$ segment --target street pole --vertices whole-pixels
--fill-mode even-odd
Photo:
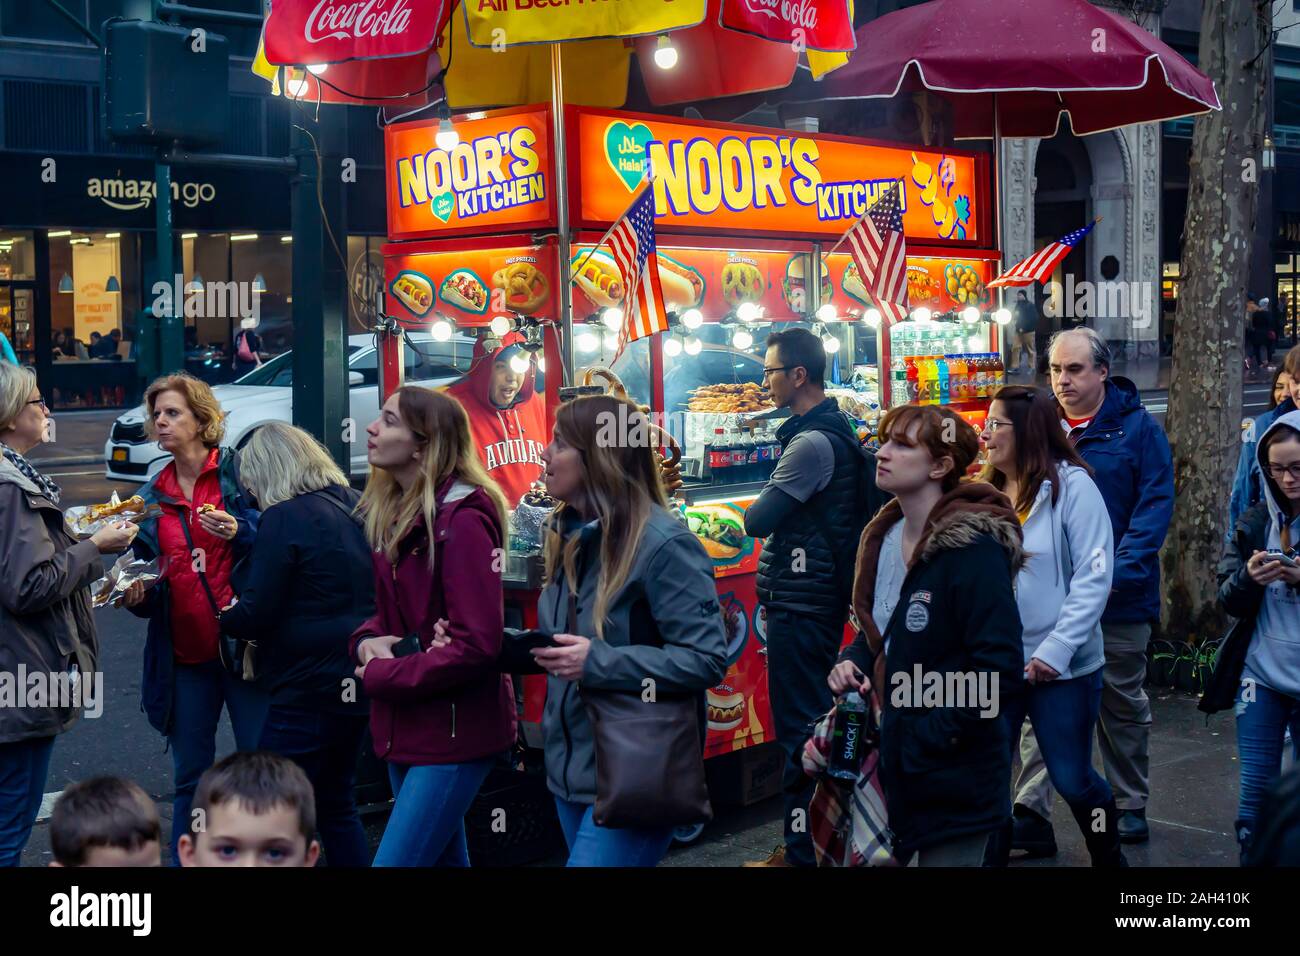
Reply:
[[[323,165],[318,169],[317,149],[321,144],[312,135],[324,140],[326,148],[332,146],[337,123],[317,125],[314,134],[303,125],[309,121],[304,113],[299,113],[292,129],[292,153],[298,168],[291,181],[293,322],[293,422],[319,439],[346,474],[350,468],[350,445],[344,442],[349,392],[346,363],[346,326],[345,275],[333,245],[326,242],[327,217],[335,236],[340,235],[341,182],[319,179]],[[353,423],[352,431],[369,423]]]
[[[176,289],[175,274],[172,217],[171,167],[164,151],[160,149],[155,159],[155,182],[156,188],[155,209],[156,255],[155,260],[158,280],[180,294],[167,298],[171,305],[160,315],[155,315],[155,324],[158,346],[156,352],[158,368],[146,370],[146,379],[184,370],[184,281]]]

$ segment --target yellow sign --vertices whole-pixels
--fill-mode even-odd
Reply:
[[[463,6],[472,44],[482,47],[496,47],[600,38],[651,35],[699,25],[706,16],[706,0],[464,0]]]

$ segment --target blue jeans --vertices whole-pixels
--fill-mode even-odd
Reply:
[[[411,766],[389,763],[389,771],[395,802],[373,863],[374,867],[466,867],[470,865],[463,819],[497,758],[489,757],[466,763]]]
[[[269,697],[261,686],[239,680],[228,674],[218,660],[197,665],[175,664],[174,729],[168,739],[173,755],[174,781],[173,819],[171,845],[173,865],[178,865],[177,842],[180,836],[190,831],[191,804],[201,775],[214,763],[217,730],[223,706],[228,710],[238,751],[256,750],[269,705]]]
[[[1008,736],[1014,757],[1025,716],[1030,719],[1052,785],[1070,807],[1079,822],[1093,819],[1093,811],[1113,802],[1113,792],[1105,779],[1093,769],[1091,756],[1094,733],[1098,721],[1104,672],[1100,669],[1081,677],[1024,686],[1025,690],[1002,700],[1001,711],[1009,732]]]
[[[567,867],[655,867],[666,853],[672,841],[674,828],[608,828],[595,824],[593,817],[593,806],[564,800],[557,797],[556,802],[559,820],[570,852]]]
[[[318,830],[328,867],[365,867],[369,865],[368,842],[355,804],[353,792],[357,766],[368,722],[366,714],[345,715],[274,704],[270,709],[260,738],[259,749],[278,753],[290,758],[302,768],[313,786]]]
[[[0,867],[17,867],[40,808],[55,738],[51,736],[0,744]]]
[[[1260,806],[1266,791],[1280,776],[1285,733],[1289,725],[1296,756],[1300,761],[1300,700],[1266,687],[1256,681],[1244,684],[1238,694],[1235,710],[1238,745],[1240,783],[1238,817],[1235,827],[1240,837],[1241,830],[1253,831]],[[1241,700],[1249,687],[1255,700],[1247,702]]]

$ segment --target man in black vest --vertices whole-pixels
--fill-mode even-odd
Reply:
[[[757,592],[767,614],[767,656],[769,691],[777,740],[786,753],[784,843],[766,860],[750,866],[815,866],[806,813],[814,785],[801,769],[800,756],[810,723],[829,711],[833,699],[826,680],[842,644],[852,589],[856,550],[861,530],[886,498],[875,486],[875,456],[861,448],[853,424],[824,390],[826,355],[821,339],[803,328],[770,335],[766,352],[764,379],[774,404],[793,413],[776,433],[783,452],[767,486],[745,514],[746,534],[766,538],[759,562]]]

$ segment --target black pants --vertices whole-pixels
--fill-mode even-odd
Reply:
[[[314,789],[318,829],[327,864],[331,867],[368,867],[370,860],[368,844],[354,800],[355,772],[368,723],[367,714],[347,715],[272,704],[261,737],[259,748],[286,756],[302,767]]]
[[[783,778],[785,797],[784,835],[787,862],[797,866],[815,866],[815,860],[806,813],[816,783],[803,772],[801,762],[802,747],[811,734],[811,725],[831,708],[832,697],[827,680],[842,644],[847,613],[835,617],[810,615],[769,608],[767,614],[768,683],[776,737],[786,756]]]

